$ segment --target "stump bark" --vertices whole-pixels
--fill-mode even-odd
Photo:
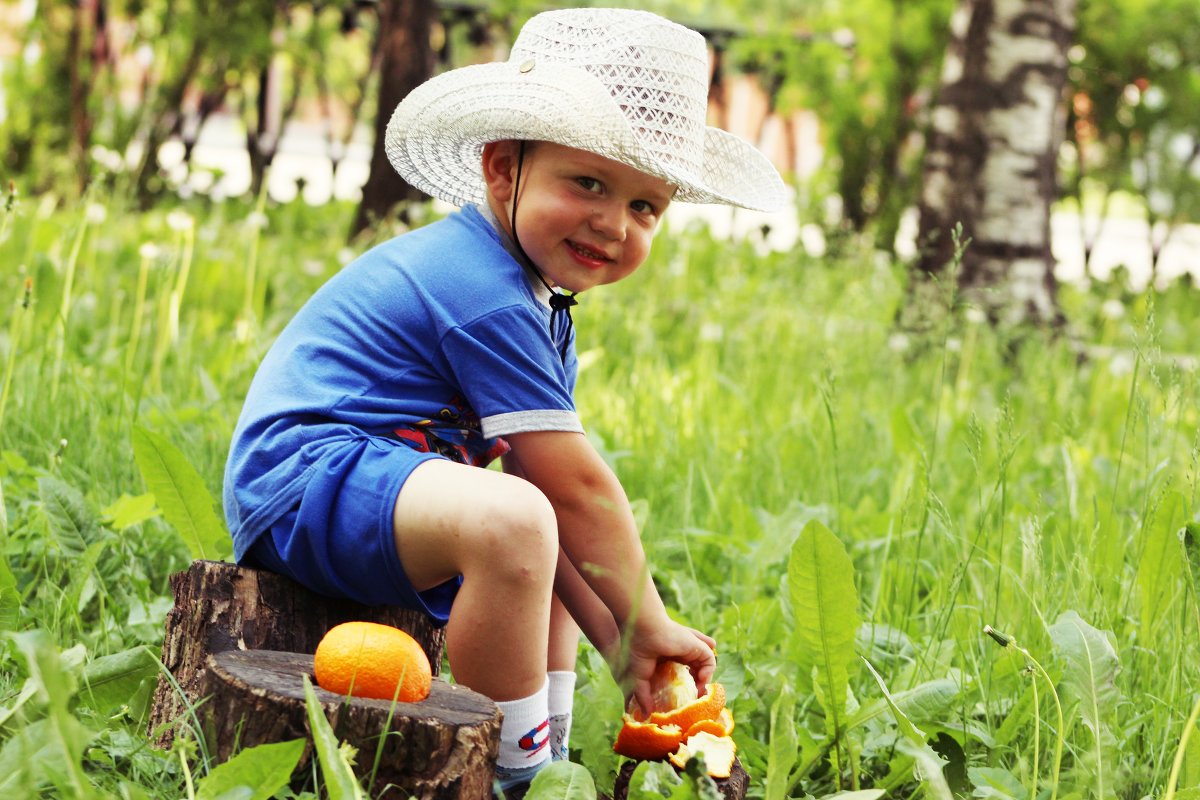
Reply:
[[[726,800],[744,800],[749,784],[749,777],[739,760],[735,758],[729,778],[723,779],[713,779],[720,794]],[[639,762],[633,761],[625,761],[619,771],[614,786],[612,800],[627,800],[630,780]]]
[[[231,563],[200,560],[170,578],[175,604],[168,614],[161,660],[170,676],[160,675],[147,727],[151,743],[164,748],[171,746],[178,723],[190,724],[183,712],[203,696],[201,684],[209,655],[232,650],[272,650],[312,654],[325,632],[338,623],[357,620],[393,625],[411,634],[427,653],[435,677],[440,669],[445,633],[420,612],[389,606],[374,607],[318,595],[289,579],[270,572],[237,566]]]
[[[319,689],[312,678],[312,656],[288,652],[228,650],[208,657],[201,692],[209,698],[199,712],[210,748],[218,761],[223,762],[240,750],[258,744],[300,738],[310,739],[297,776],[309,772],[302,767],[311,759],[311,739],[306,710],[303,679],[306,674],[338,740],[348,742],[358,749],[355,771],[365,783],[377,761],[370,796],[387,800],[415,797],[419,800],[485,800],[490,797],[501,722],[500,710],[491,700],[466,688],[435,678],[428,698],[420,703],[401,703],[348,697]]]

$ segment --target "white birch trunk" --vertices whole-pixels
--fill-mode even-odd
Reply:
[[[923,174],[918,241],[922,253],[917,267],[924,276],[946,272],[954,254],[950,231],[959,222],[971,243],[962,261],[957,283],[969,301],[985,310],[994,321],[1053,323],[1059,319],[1050,237],[1050,210],[1057,193],[1056,155],[1061,139],[1068,48],[1074,31],[1076,0],[961,0],[952,23],[952,41],[944,65],[941,88],[933,115]]]

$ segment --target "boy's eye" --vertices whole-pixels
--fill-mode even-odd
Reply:
[[[601,182],[597,179],[584,176],[576,178],[577,183],[585,190],[591,192],[599,192],[602,188]]]
[[[656,209],[649,201],[638,200],[631,203],[631,207],[636,213],[652,215],[656,215]]]

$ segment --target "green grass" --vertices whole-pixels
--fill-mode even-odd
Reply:
[[[884,789],[889,796],[1118,797],[1163,796],[1174,773],[1177,798],[1200,796],[1200,735],[1179,746],[1200,689],[1200,619],[1196,599],[1200,530],[1180,536],[1197,518],[1200,446],[1194,342],[1200,341],[1200,295],[1181,286],[1159,294],[1121,295],[1118,287],[1062,290],[1067,332],[996,331],[959,308],[932,332],[900,334],[891,325],[904,293],[903,272],[862,250],[820,260],[672,232],[659,237],[649,263],[627,282],[585,294],[576,313],[582,365],[577,398],[588,433],[617,470],[635,506],[658,584],[673,614],[718,637],[720,679],[730,692],[739,750],[759,798],[821,796],[843,789]],[[5,512],[0,525],[0,664],[0,796],[180,797],[211,768],[194,747],[163,754],[148,747],[142,724],[153,676],[140,661],[121,674],[129,692],[104,698],[81,690],[107,657],[159,645],[169,598],[167,578],[191,557],[179,533],[162,520],[138,473],[131,441],[135,425],[156,432],[183,452],[216,498],[229,435],[257,362],[288,316],[340,265],[350,208],[267,207],[265,229],[247,205],[184,206],[193,226],[162,211],[136,213],[107,198],[91,213],[29,198],[0,224],[0,306],[0,480]],[[801,531],[811,522],[827,527],[848,555],[854,589],[837,597],[864,622],[846,666],[851,694],[842,701],[813,692],[825,677],[804,644],[838,632],[796,615],[815,588],[788,579]],[[601,789],[611,786],[621,697],[593,650],[584,648],[572,744]],[[988,624],[1016,641],[1004,648],[982,632]]]

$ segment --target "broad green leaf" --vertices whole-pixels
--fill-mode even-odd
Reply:
[[[985,767],[973,767],[968,769],[968,777],[974,787],[973,796],[980,798],[997,798],[1003,800],[1025,800],[1029,793],[1028,789],[1009,771],[1001,768]]]
[[[1178,533],[1179,539],[1192,588],[1193,598],[1200,598],[1200,523],[1194,522],[1188,522]]]
[[[1186,744],[1180,776],[1179,785],[1182,788],[1200,787],[1200,728],[1193,728]]]
[[[312,687],[309,677],[304,675],[304,684],[307,715],[310,729],[329,800],[366,800],[366,795],[353,772],[347,753],[339,746],[336,738]]]
[[[2,730],[11,718],[18,712],[19,712],[28,700],[37,694],[38,686],[32,679],[25,681],[19,694],[15,697],[11,699],[11,703],[6,706],[0,706],[0,730]]]
[[[796,625],[795,632],[800,670],[807,671],[812,668],[828,705],[827,712],[835,737],[840,736],[848,689],[848,665],[854,657],[855,636],[859,626],[857,593],[854,584],[853,566],[843,545],[825,525],[815,519],[805,525],[792,547],[788,563],[787,582]]]
[[[583,765],[564,761],[559,761],[550,764],[539,772],[531,783],[525,800],[595,800],[597,794],[594,782],[589,772]]]
[[[197,783],[196,800],[213,800],[230,797],[231,792],[241,789],[246,790],[241,794],[248,800],[268,800],[287,784],[304,751],[305,739],[298,739],[283,742],[263,744],[242,751],[226,762],[219,765]]]
[[[683,780],[681,786],[676,788],[671,796],[671,800],[724,800],[711,777],[707,773],[702,757],[693,757],[687,762],[682,775]]]
[[[147,647],[139,646],[122,652],[98,658],[89,663],[83,671],[80,698],[94,710],[104,712],[129,702],[142,682],[157,676],[160,666],[158,657]]]
[[[144,493],[136,496],[124,494],[102,511],[103,516],[108,520],[111,527],[118,532],[160,515],[156,505],[154,493]]]
[[[97,519],[81,493],[73,487],[54,477],[44,476],[38,479],[39,498],[52,534],[65,554],[76,556],[83,553],[89,543],[95,540],[98,527]]]
[[[939,678],[891,695],[892,700],[905,716],[916,722],[942,722],[960,694],[960,689],[957,682],[949,678]],[[847,718],[846,727],[850,729],[878,716],[888,707],[886,700],[880,699],[865,704],[858,710]]]
[[[953,794],[948,785],[943,772],[944,761],[930,746],[924,733],[907,718],[894,701],[883,679],[870,663],[863,658],[864,664],[877,683],[887,704],[891,710],[904,741],[898,746],[899,750],[915,759],[914,777],[921,781],[926,790],[926,796],[943,800],[953,800]]]
[[[1180,519],[1183,515],[1184,500],[1178,491],[1170,491],[1159,503],[1144,529],[1136,580],[1140,605],[1140,625],[1139,640],[1147,647],[1154,639],[1153,632],[1169,615],[1164,613],[1178,590],[1181,567],[1178,548],[1175,541]]]
[[[770,709],[770,735],[764,800],[784,800],[790,786],[790,777],[796,765],[798,746],[794,715],[795,697],[789,684],[783,683]]]
[[[638,764],[630,778],[628,800],[659,800],[672,797],[672,793],[682,784],[682,780],[671,766],[663,762],[647,762],[643,761]]]
[[[154,496],[165,518],[181,535],[193,559],[222,560],[231,554],[231,540],[214,509],[214,502],[200,475],[177,448],[164,438],[146,429],[135,426],[133,430],[133,447],[136,462],[148,489]]]
[[[886,794],[885,790],[877,789],[869,789],[867,790],[860,790],[844,791],[824,796],[821,800],[877,800]]]
[[[1116,682],[1120,664],[1110,633],[1097,630],[1082,619],[1074,610],[1062,613],[1048,631],[1057,653],[1065,664],[1064,683],[1071,697],[1080,703],[1080,713],[1085,723],[1096,737],[1100,737],[1107,726],[1107,721],[1121,698]]]
[[[3,552],[3,548],[7,541],[8,533],[8,522],[7,509],[5,503],[3,487],[3,481],[0,481],[0,552]]]
[[[12,572],[2,551],[0,551],[0,632],[17,630],[19,626],[21,601],[20,593],[16,578]]]

